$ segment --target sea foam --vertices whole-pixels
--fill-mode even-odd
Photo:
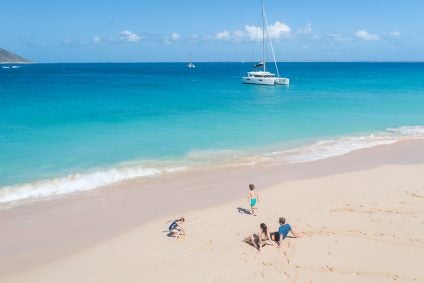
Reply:
[[[402,140],[419,139],[424,138],[424,126],[404,126],[396,128],[389,128],[382,132],[361,136],[351,136],[320,140],[291,149],[271,152],[263,155],[274,158],[275,161],[280,161],[291,163],[295,163],[313,161],[343,155],[356,150],[374,147],[375,146],[387,144],[392,144]]]
[[[183,167],[169,168],[157,169],[159,168],[148,168],[139,165],[137,166],[133,166],[119,167],[95,171],[94,172],[78,174],[72,174],[67,176],[37,181],[29,183],[7,186],[0,188],[0,204],[5,203],[16,202],[27,199],[33,199],[51,197],[75,192],[91,190],[103,186],[139,177],[146,177],[183,170]]]
[[[18,204],[23,201],[58,196],[75,192],[86,191],[134,178],[160,176],[161,174],[179,171],[198,165],[208,166],[215,165],[253,165],[261,162],[290,163],[309,162],[346,154],[355,150],[373,147],[378,145],[389,144],[404,140],[424,138],[424,126],[405,126],[396,128],[389,128],[384,131],[360,136],[351,136],[320,140],[292,148],[263,153],[244,152],[240,150],[210,150],[189,152],[180,162],[154,163],[161,166],[141,166],[139,161],[134,163],[128,162],[123,165],[112,168],[85,173],[73,174],[67,176],[36,181],[29,183],[0,187],[0,205],[7,207],[11,205]]]

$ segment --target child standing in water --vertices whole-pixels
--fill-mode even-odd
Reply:
[[[255,186],[254,184],[250,184],[249,186],[248,199],[250,203],[251,211],[251,213],[255,216],[256,216],[255,211],[255,209],[257,209],[256,205],[259,200],[257,192],[255,190]]]

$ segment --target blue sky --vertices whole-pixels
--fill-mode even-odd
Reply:
[[[164,0],[149,1],[139,0],[90,0],[59,1],[55,0],[1,0],[2,22],[0,26],[0,46],[38,62],[128,62],[151,61],[187,61],[191,50],[194,61],[256,61],[259,56],[257,40],[260,36],[260,0],[197,1],[193,0],[178,1]],[[424,1],[417,0],[265,0],[268,21],[278,61],[424,61],[424,24],[423,19]]]

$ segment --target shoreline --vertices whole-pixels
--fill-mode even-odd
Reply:
[[[242,149],[191,150],[183,156],[173,159],[161,160],[149,159],[145,160],[141,159],[79,170],[61,175],[53,175],[47,178],[40,177],[37,179],[13,183],[0,186],[0,210],[39,200],[61,197],[74,193],[101,189],[108,186],[115,186],[122,182],[130,181],[139,178],[160,178],[169,173],[181,171],[193,172],[221,168],[229,168],[255,165],[260,166],[265,164],[282,165],[310,162],[343,155],[356,150],[370,148],[380,145],[391,144],[401,141],[424,139],[424,126],[401,126],[380,131],[333,137],[323,137],[319,139],[292,141]]]
[[[40,201],[13,208],[0,212],[0,239],[4,245],[0,254],[0,278],[8,275],[20,273],[79,253],[153,221],[172,215],[177,216],[181,214],[205,208],[209,209],[238,200],[245,195],[247,184],[254,182],[260,191],[281,183],[325,177],[367,170],[385,165],[403,165],[424,164],[424,140],[408,140],[389,145],[381,145],[371,148],[354,151],[347,154],[311,162],[280,165],[263,164],[245,167],[217,168],[188,172],[172,173],[157,179],[126,181],[116,185],[111,185],[104,189],[78,193],[49,201]]]

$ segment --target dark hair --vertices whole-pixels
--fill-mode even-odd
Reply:
[[[263,234],[264,232],[265,234],[268,239],[268,232],[267,227],[265,223],[261,223],[260,226],[260,228]]]
[[[178,221],[182,222],[186,222],[185,221],[184,217],[180,217],[182,218],[178,219]]]
[[[284,217],[280,217],[279,219],[279,223],[281,224],[285,224],[286,220]]]
[[[249,188],[250,190],[254,190],[255,189],[255,185],[253,184],[249,184]]]

